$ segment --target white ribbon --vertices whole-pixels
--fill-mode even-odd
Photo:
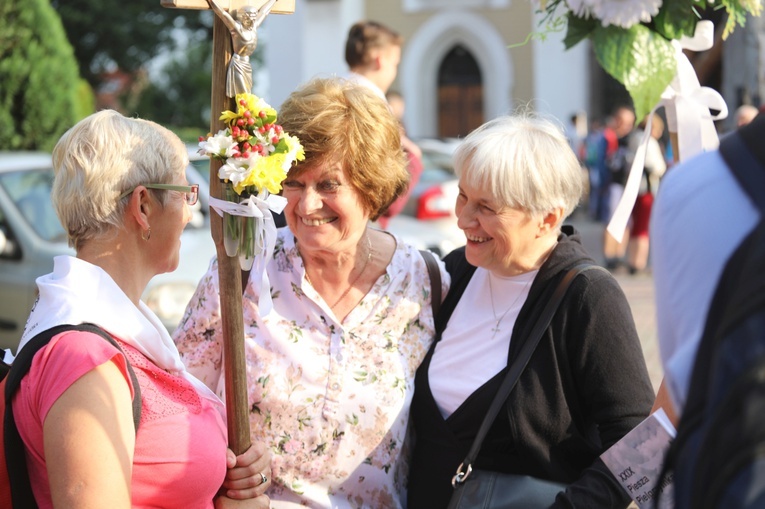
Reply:
[[[612,237],[621,242],[638,194],[650,132],[651,120],[658,107],[664,107],[669,131],[677,133],[678,144],[673,149],[678,153],[680,162],[686,160],[703,151],[715,150],[719,145],[719,139],[713,121],[726,118],[728,114],[728,108],[722,96],[716,91],[708,87],[701,87],[692,65],[684,53],[683,49],[698,51],[709,49],[713,46],[714,27],[712,21],[702,20],[697,23],[694,36],[672,41],[677,61],[677,74],[662,94],[660,102],[650,112],[644,134],[632,164],[622,197],[606,229]],[[709,109],[720,110],[714,117],[710,113]]]
[[[236,203],[209,197],[209,205],[222,217],[224,212],[230,215],[259,218],[263,220],[263,227],[262,232],[256,232],[256,243],[261,249],[255,260],[250,277],[260,278],[260,288],[258,305],[260,316],[266,316],[272,310],[271,287],[266,268],[273,256],[276,238],[276,228],[271,211],[281,214],[287,203],[286,198],[263,191],[266,195],[265,199],[253,195],[239,203]]]

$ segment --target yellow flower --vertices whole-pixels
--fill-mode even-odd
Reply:
[[[281,189],[281,182],[287,177],[287,172],[282,167],[285,156],[284,154],[272,154],[271,156],[265,157],[251,157],[249,160],[249,166],[246,177],[240,182],[235,185],[235,191],[240,195],[246,188],[255,189],[259,192],[265,189],[273,194],[277,194]]]
[[[287,144],[288,148],[288,155],[296,161],[303,161],[305,157],[304,149],[297,137],[289,135],[285,133],[284,139]]]
[[[220,119],[226,123],[228,127],[218,135],[225,134],[226,140],[236,145],[241,156],[231,157],[227,154],[227,164],[236,169],[236,178],[228,178],[238,195],[246,191],[251,193],[266,190],[275,195],[281,190],[281,184],[294,163],[305,159],[304,150],[298,138],[290,135],[282,130],[280,126],[276,124],[277,112],[262,99],[253,94],[245,93],[236,95],[236,111],[227,110],[221,113]],[[213,157],[222,158],[219,150],[213,150],[208,147],[207,153]],[[217,140],[209,137],[205,147]]]

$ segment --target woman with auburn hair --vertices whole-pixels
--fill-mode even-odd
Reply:
[[[432,296],[445,294],[450,280],[439,262],[437,289],[433,289],[424,257],[415,249],[389,233],[368,227],[408,184],[397,121],[384,103],[366,88],[342,79],[315,79],[289,95],[278,114],[283,129],[300,140],[306,159],[292,168],[283,184],[287,227],[279,229],[273,258],[266,266],[274,309],[264,316],[258,307],[261,282],[248,278],[243,297],[244,326],[252,441],[268,443],[273,456],[274,480],[268,493],[274,508],[346,508],[367,507],[404,508],[409,457],[407,430],[414,375],[433,338]],[[215,262],[200,284],[174,337],[188,369],[219,394],[224,390],[217,268]]]

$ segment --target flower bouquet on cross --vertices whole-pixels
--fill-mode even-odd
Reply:
[[[210,206],[223,216],[223,234],[226,253],[230,256],[238,256],[242,270],[251,270],[256,256],[264,252],[266,258],[272,254],[275,236],[275,227],[271,211],[281,213],[287,201],[277,194],[281,191],[281,185],[293,164],[304,159],[303,147],[297,138],[286,133],[277,122],[277,111],[260,98],[250,93],[236,94],[236,111],[225,110],[219,118],[228,126],[216,134],[199,138],[200,153],[224,162],[217,173],[223,184],[223,200],[210,199]]]
[[[599,65],[609,74],[625,86],[632,99],[637,119],[646,118],[647,123],[640,149],[636,152],[622,196],[607,227],[608,233],[621,242],[639,190],[653,112],[660,107],[664,108],[674,152],[681,162],[702,151],[717,149],[719,141],[713,121],[727,117],[727,107],[720,93],[708,87],[702,87],[684,50],[703,51],[712,48],[715,28],[710,21],[702,20],[699,12],[708,9],[725,9],[727,18],[722,35],[723,40],[739,25],[744,26],[748,15],[759,16],[762,11],[762,0],[531,0],[536,2],[547,32],[566,29],[564,42],[566,50],[585,40],[590,40]],[[544,38],[545,32],[530,35]]]
[[[625,86],[633,101],[638,120],[644,118],[661,99],[662,94],[678,73],[677,41],[695,36],[701,17],[698,13],[709,8],[726,10],[727,19],[722,36],[724,40],[732,32],[737,24],[743,26],[748,15],[759,16],[762,10],[762,0],[533,0],[538,2],[538,12],[543,15],[542,24],[546,25],[548,31],[566,30],[564,43],[567,50],[584,40],[590,40],[598,62],[605,71]]]

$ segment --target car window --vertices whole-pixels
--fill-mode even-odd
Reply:
[[[451,157],[426,151],[422,151],[421,159],[423,166],[423,171],[420,178],[420,182],[425,182],[429,184],[445,182],[456,178],[451,161]]]
[[[2,209],[0,209],[0,259],[8,259],[17,260],[21,258],[21,252],[18,248],[18,246],[12,231],[8,224],[4,213]]]
[[[42,169],[29,171],[4,173],[0,175],[0,183],[26,221],[41,238],[47,241],[54,242],[66,241],[67,236],[54,210],[50,197],[54,175],[52,169]]]
[[[197,171],[207,184],[209,187],[210,173],[210,162],[209,158],[204,157],[206,158],[200,159],[191,160],[190,163]]]

